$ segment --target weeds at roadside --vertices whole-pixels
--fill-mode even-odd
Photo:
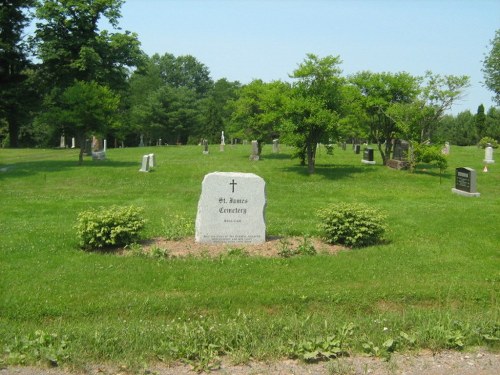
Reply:
[[[10,345],[6,345],[5,350],[6,355],[5,360],[5,365],[24,365],[44,363],[52,367],[57,367],[62,363],[68,361],[70,357],[68,350],[68,340],[66,336],[60,337],[56,334],[49,334],[39,330],[32,336],[25,336],[21,338],[15,338],[14,342]]]

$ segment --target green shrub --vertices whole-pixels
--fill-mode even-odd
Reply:
[[[484,149],[485,148],[486,148],[489,143],[493,149],[495,149],[498,148],[498,143],[494,138],[488,137],[484,137],[479,141],[478,146]]]
[[[360,247],[372,245],[378,243],[381,239],[386,228],[385,223],[385,216],[378,211],[363,204],[351,203],[353,204],[341,203],[329,206],[319,211],[318,215],[322,221],[319,226],[323,238],[327,243],[334,244],[339,244],[351,247]]]
[[[414,158],[412,169],[415,169],[416,164],[421,163],[434,164],[442,171],[446,170],[448,165],[447,157],[442,153],[440,148],[436,146],[424,145],[416,145],[413,150]]]
[[[84,211],[78,215],[78,222],[76,226],[80,246],[85,250],[98,249],[106,247],[119,246],[124,246],[133,243],[139,239],[139,233],[145,224],[145,220],[141,216],[144,211],[140,208],[132,206],[128,207],[123,207],[113,206],[108,209],[101,208]]]

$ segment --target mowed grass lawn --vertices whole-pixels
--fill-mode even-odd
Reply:
[[[318,156],[316,174],[311,176],[290,157],[291,150],[282,145],[280,154],[271,154],[271,145],[264,148],[262,161],[249,162],[250,146],[226,146],[225,153],[212,146],[209,155],[203,155],[200,146],[180,146],[109,149],[107,161],[93,161],[87,158],[82,166],[77,166],[77,150],[0,150],[0,347],[4,348],[0,364],[44,361],[73,364],[93,362],[133,363],[186,360],[205,366],[222,354],[236,362],[298,355],[315,337],[323,344],[334,335],[342,341],[339,345],[348,352],[366,351],[376,356],[395,350],[489,347],[498,351],[500,335],[500,160],[483,173],[484,150],[473,147],[452,147],[448,168],[440,180],[439,169],[421,165],[414,174],[393,170],[380,165],[364,165],[350,147],[346,151],[336,148],[332,157],[321,148]],[[384,245],[344,251],[334,256],[322,255],[272,259],[229,255],[215,258],[155,259],[79,250],[75,227],[78,213],[86,209],[119,205],[143,206],[146,220],[145,238],[161,237],[178,215],[194,222],[203,175],[216,171],[253,172],[266,180],[267,203],[266,218],[268,235],[292,236],[317,235],[317,211],[330,203],[363,202],[386,213],[388,228]],[[452,194],[455,168],[464,166],[476,169],[479,198],[468,198]],[[138,173],[143,153],[156,154],[157,167],[150,173]]]

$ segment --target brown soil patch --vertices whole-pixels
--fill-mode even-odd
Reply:
[[[281,250],[286,246],[290,249],[296,249],[305,242],[303,237],[269,237],[265,243],[253,245],[245,244],[204,244],[196,243],[194,238],[188,237],[177,241],[167,240],[164,238],[156,238],[145,241],[141,244],[145,253],[150,253],[156,249],[165,250],[169,257],[186,257],[190,256],[199,257],[216,257],[227,254],[231,251],[240,251],[249,256],[278,257]],[[309,238],[308,240],[314,247],[318,254],[335,254],[342,250],[346,250],[346,248],[340,246],[327,244],[318,238]],[[122,255],[128,252],[122,251]]]

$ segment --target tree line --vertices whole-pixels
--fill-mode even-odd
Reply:
[[[296,155],[314,173],[316,144],[361,139],[377,145],[384,163],[390,158],[394,139],[399,138],[407,140],[415,146],[447,141],[461,145],[474,144],[484,137],[500,138],[500,115],[498,107],[485,110],[481,104],[474,115],[468,111],[453,116],[445,114],[463,94],[470,82],[467,76],[440,75],[428,72],[423,76],[414,76],[405,72],[361,72],[348,76],[343,75],[340,56],[320,57],[309,53],[289,76],[291,80],[266,82],[257,79],[247,84],[221,79],[214,81],[207,66],[192,56],[175,56],[169,53],[148,56],[142,51],[137,34],[119,30],[120,10],[124,0],[0,0],[0,141],[3,147],[54,147],[61,136],[77,138],[82,161],[85,139],[93,135],[108,139],[110,145],[137,146],[141,138],[148,144],[178,144],[199,143],[202,138],[217,143],[223,130],[230,139],[257,139],[259,147],[275,138],[295,147]],[[499,74],[500,34],[497,30],[490,54],[484,61],[485,81],[499,103]],[[33,21],[35,26],[33,34],[25,38],[26,27]],[[104,20],[112,27],[112,31],[99,29]]]

